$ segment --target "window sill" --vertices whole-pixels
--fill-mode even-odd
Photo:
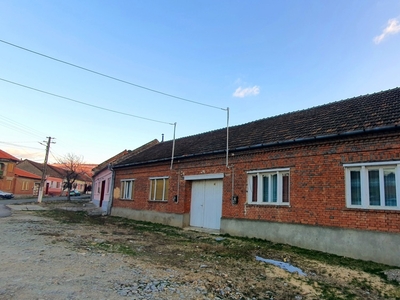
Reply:
[[[164,203],[167,203],[169,201],[167,200],[148,200],[148,202]]]
[[[290,206],[291,208],[290,203],[279,204],[275,203],[246,203],[246,206],[256,206],[261,207],[259,206],[270,207],[284,207],[289,208]]]
[[[133,199],[125,199],[121,198],[118,200],[123,201],[133,201]]]
[[[346,211],[355,211],[372,212],[378,212],[376,211],[382,212],[386,212],[386,213],[390,212],[394,213],[398,213],[400,212],[400,208],[396,207],[392,208],[387,208],[379,207],[375,208],[357,207],[347,207],[343,210]]]

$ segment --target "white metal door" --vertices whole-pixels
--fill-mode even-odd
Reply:
[[[199,227],[203,227],[204,219],[204,198],[205,186],[202,181],[194,181],[192,184],[191,210],[190,217],[190,225],[192,226]]]
[[[222,213],[222,180],[201,180],[199,181],[193,181],[192,186],[192,200],[191,204],[190,225],[192,226],[208,228],[213,229],[220,229],[220,224]]]

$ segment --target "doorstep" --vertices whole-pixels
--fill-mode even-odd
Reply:
[[[184,227],[183,230],[192,231],[201,232],[216,235],[220,235],[221,233],[219,229],[214,229],[198,227],[188,226],[190,227]]]

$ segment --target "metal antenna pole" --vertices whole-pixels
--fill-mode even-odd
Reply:
[[[228,167],[229,163],[229,108],[228,106],[226,110],[227,112],[227,132],[226,149],[226,167]]]
[[[177,125],[176,121],[173,125],[174,125],[173,143],[172,147],[172,151],[171,164],[170,168],[172,171],[174,158],[175,148],[175,141],[176,127],[176,123]]]

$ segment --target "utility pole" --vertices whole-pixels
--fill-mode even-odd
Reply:
[[[51,140],[55,138],[49,137],[48,138],[48,139],[46,147],[46,153],[44,162],[43,166],[43,170],[41,180],[38,197],[38,203],[42,203],[44,185],[46,177],[47,167],[48,157],[50,149]]]

